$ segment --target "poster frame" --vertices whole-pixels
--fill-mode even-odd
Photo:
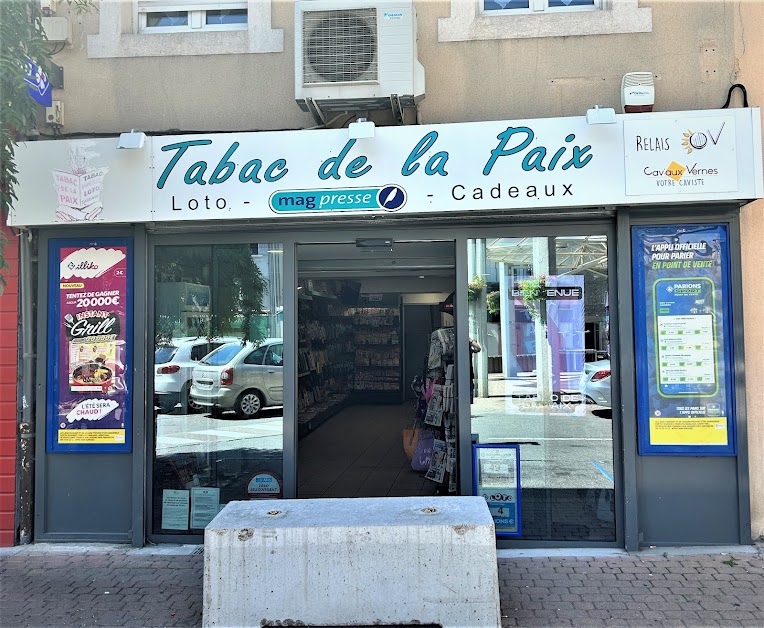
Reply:
[[[134,295],[133,246],[133,238],[119,237],[99,237],[97,238],[51,238],[48,242],[48,274],[47,351],[46,378],[47,382],[46,409],[46,453],[131,453],[133,434],[133,299]],[[62,444],[58,443],[58,405],[60,389],[60,382],[57,376],[62,357],[59,353],[61,328],[60,319],[60,254],[62,248],[71,247],[85,248],[86,247],[126,247],[126,301],[125,332],[125,380],[127,391],[125,395],[125,443]]]
[[[631,249],[633,296],[637,430],[639,455],[648,456],[737,456],[737,430],[734,346],[732,315],[733,307],[731,291],[732,279],[731,272],[730,225],[722,222],[682,222],[631,225]],[[659,445],[650,443],[650,425],[649,406],[651,390],[649,385],[647,343],[648,326],[645,294],[646,284],[643,240],[647,231],[655,229],[670,230],[677,232],[695,229],[716,229],[723,233],[724,238],[720,244],[721,256],[721,298],[717,306],[723,315],[721,340],[724,344],[722,354],[724,361],[724,382],[727,422],[727,445]]]
[[[472,459],[473,495],[478,496],[478,470],[479,450],[484,449],[511,449],[515,451],[515,474],[516,482],[517,528],[517,532],[509,532],[496,530],[495,533],[498,538],[517,538],[522,537],[522,504],[520,474],[520,446],[516,444],[472,444]]]

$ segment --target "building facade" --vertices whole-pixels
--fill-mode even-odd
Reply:
[[[19,148],[21,192],[10,223],[30,233],[28,265],[37,317],[23,322],[35,330],[35,382],[21,382],[21,394],[35,398],[36,469],[33,522],[28,505],[18,504],[15,526],[31,520],[35,540],[173,541],[195,539],[216,510],[232,499],[445,493],[486,494],[505,544],[623,546],[748,542],[764,534],[764,419],[761,299],[753,279],[761,263],[761,115],[732,92],[730,109],[722,108],[732,84],[744,84],[751,107],[762,98],[762,8],[755,2],[664,3],[635,0],[386,3],[260,2],[171,5],[139,0],[100,3],[97,14],[58,13],[72,30],[54,61],[65,69],[62,125],[40,124],[40,138]],[[337,59],[310,60],[339,32],[368,55],[369,41],[355,38],[367,16],[340,12],[375,7],[379,45],[394,31],[385,63],[403,58],[411,69],[412,94],[365,91],[368,109],[357,109],[358,93],[304,78],[305,72]],[[411,411],[410,381],[418,374],[440,390],[441,409],[419,426],[439,444],[415,477],[400,475],[401,462],[371,453],[402,426],[373,439],[365,417]],[[636,70],[651,76],[656,95],[652,112],[621,114],[622,76]],[[151,136],[131,149],[117,149],[117,135],[135,128]],[[362,426],[352,442],[367,443],[350,465],[346,438],[353,425]],[[324,12],[325,30],[316,30],[299,6]],[[619,111],[613,120],[586,113],[597,105]],[[703,340],[688,350],[677,338],[689,332]],[[108,255],[109,281],[91,268]],[[353,59],[334,72],[358,72]],[[456,341],[449,353],[438,329]],[[367,117],[377,128],[348,126]],[[458,351],[477,339],[481,352]],[[427,390],[423,422],[434,393]]]

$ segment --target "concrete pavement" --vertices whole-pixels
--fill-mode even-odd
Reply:
[[[500,551],[498,559],[503,626],[764,626],[764,546],[724,548],[649,550],[633,554],[615,550],[566,550]],[[200,626],[202,617],[202,587],[203,559],[200,546],[166,546],[137,549],[111,545],[40,545],[0,549],[0,626]]]

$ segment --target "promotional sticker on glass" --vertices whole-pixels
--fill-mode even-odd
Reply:
[[[59,452],[129,452],[131,448],[130,429],[131,411],[132,325],[130,281],[131,249],[127,239],[95,241],[50,241],[50,260],[49,310],[48,425],[47,450]]]
[[[637,358],[637,384],[640,454],[735,455],[731,344],[728,285],[729,259],[726,227],[718,225],[669,226],[633,228],[633,247],[635,322]]]
[[[483,497],[486,501],[494,521],[497,537],[516,537],[521,536],[520,473],[520,457],[519,446],[498,444],[494,445],[487,444],[483,445],[473,445],[473,486],[474,494]]]

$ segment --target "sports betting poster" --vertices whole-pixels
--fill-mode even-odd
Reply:
[[[729,262],[727,229],[720,225],[668,225],[657,227],[634,227],[632,233],[639,442],[640,454],[687,455],[734,455],[736,451],[729,285]]]
[[[131,245],[127,239],[104,239],[96,242],[85,240],[51,240],[50,255],[48,337],[48,357],[47,452],[131,452],[131,404],[132,334]]]

